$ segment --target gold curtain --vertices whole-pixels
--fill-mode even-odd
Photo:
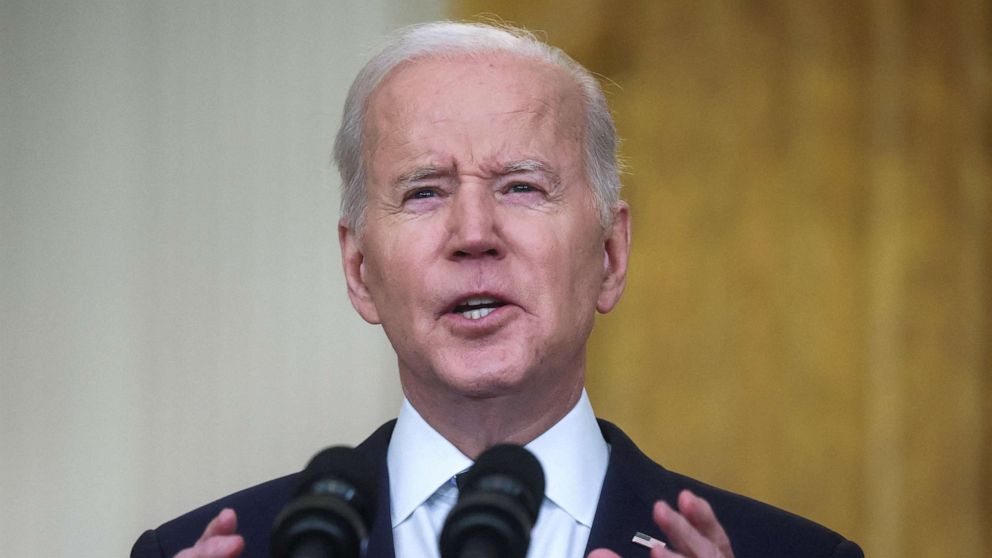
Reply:
[[[628,166],[624,194],[634,210],[634,240],[627,295],[617,310],[600,320],[590,346],[589,391],[598,413],[621,424],[650,456],[669,467],[809,516],[859,541],[870,556],[987,556],[992,522],[992,408],[990,402],[992,155],[992,9],[986,0],[825,2],[606,0],[458,0],[451,16],[471,19],[483,14],[539,31],[607,80]]]

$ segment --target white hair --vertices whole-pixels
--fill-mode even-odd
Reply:
[[[443,21],[416,25],[400,29],[360,71],[351,86],[345,103],[341,125],[334,144],[334,157],[342,179],[341,213],[348,226],[357,232],[362,229],[367,202],[366,181],[367,163],[363,156],[363,136],[365,115],[371,95],[388,74],[402,63],[423,57],[465,54],[508,53],[549,63],[564,70],[574,79],[582,94],[585,108],[584,161],[586,176],[594,195],[601,222],[606,226],[611,222],[613,211],[619,200],[620,182],[620,167],[617,156],[618,140],[614,123],[599,82],[591,73],[561,50],[542,42],[526,30],[482,24]]]

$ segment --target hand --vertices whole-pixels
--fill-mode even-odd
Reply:
[[[237,518],[235,512],[229,508],[225,508],[208,524],[203,533],[195,545],[178,553],[174,558],[234,558],[240,555],[244,548],[244,539],[239,535],[235,534],[237,527]]]
[[[687,490],[683,490],[678,497],[678,512],[674,510],[664,501],[656,501],[653,511],[653,519],[662,531],[668,535],[673,547],[657,546],[651,549],[651,558],[672,558],[676,557],[709,558],[733,558],[730,542],[708,502]],[[615,553],[606,549],[595,549],[587,558],[621,558]]]

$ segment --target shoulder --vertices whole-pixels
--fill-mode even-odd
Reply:
[[[144,558],[154,556],[171,556],[195,543],[209,521],[225,508],[233,508],[238,516],[238,531],[250,544],[246,545],[244,558],[268,556],[270,532],[276,516],[288,501],[297,484],[298,473],[266,482],[237,492],[200,507],[163,524],[155,530],[147,531],[135,544],[131,554],[132,558]]]
[[[142,534],[132,547],[131,558],[170,557],[195,543],[208,523],[224,508],[234,508],[238,518],[238,533],[245,537],[246,545],[241,558],[269,558],[271,531],[277,515],[289,501],[299,484],[299,473],[294,473],[236,492],[193,510]],[[385,452],[395,421],[390,421],[381,427],[358,447],[377,468],[384,459]]]
[[[704,498],[710,503],[732,542],[737,558],[785,556],[848,556],[853,557],[862,556],[861,550],[856,545],[830,529],[794,514],[739,494],[733,493],[668,470],[650,459],[617,427],[605,421],[600,421],[600,427],[611,448],[610,465],[603,491],[612,490],[633,496],[645,517],[649,517],[651,506],[655,500],[662,499],[674,505],[679,493],[687,489]]]

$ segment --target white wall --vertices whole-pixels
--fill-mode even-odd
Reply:
[[[393,355],[379,329],[361,322],[348,303],[339,268],[336,234],[338,178],[328,156],[348,83],[381,33],[401,23],[438,17],[441,0],[400,1],[44,2],[0,0],[0,383],[0,552],[6,556],[124,556],[140,531],[233,490],[299,469],[321,446],[357,442],[397,410],[400,398]]]

